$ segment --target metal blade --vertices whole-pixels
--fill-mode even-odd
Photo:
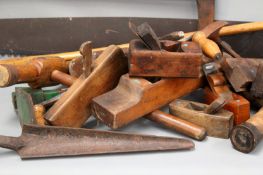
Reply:
[[[9,144],[2,142],[9,142],[3,139],[4,135],[0,137],[0,146],[16,150],[22,159],[36,158],[53,157],[65,156],[88,155],[112,153],[125,153],[132,152],[155,151],[180,150],[190,149],[194,147],[194,143],[189,140],[176,138],[152,136],[129,134],[117,132],[105,131],[101,131],[89,129],[70,128],[60,127],[44,127],[33,125],[24,125],[22,135],[18,138],[13,138]]]

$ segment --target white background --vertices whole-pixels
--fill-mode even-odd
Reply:
[[[0,174],[7,175],[11,174],[42,175],[53,175],[64,174],[68,175],[79,174],[87,174],[120,175],[149,174],[153,175],[170,174],[177,174],[182,175],[186,174],[205,175],[219,175],[223,174],[252,175],[262,175],[262,171],[263,141],[259,144],[255,151],[249,154],[243,154],[233,149],[230,140],[207,137],[203,142],[195,141],[195,149],[190,151],[155,153],[122,154],[114,155],[87,156],[81,157],[62,158],[27,160],[22,161],[14,151],[0,148]],[[21,132],[21,128],[16,115],[13,109],[11,98],[11,92],[14,91],[14,87],[0,89],[1,102],[0,109],[1,113],[0,122],[0,135],[19,136]],[[149,134],[162,136],[181,137],[185,137],[175,132],[165,129],[156,124],[145,119],[140,119],[124,128],[123,131],[141,134]],[[99,129],[106,129],[102,126],[99,126]]]
[[[138,174],[149,174],[153,175],[162,174],[193,174],[197,175],[210,174],[262,174],[263,152],[263,143],[260,144],[255,151],[249,154],[243,154],[234,150],[229,140],[208,137],[205,141],[201,142],[195,141],[196,146],[195,150],[189,151],[158,153],[93,156],[68,158],[45,159],[21,161],[19,157],[15,152],[5,149],[0,148],[0,175],[15,174],[44,174],[53,175],[64,174],[72,175],[75,174],[101,174],[110,175],[123,174],[127,175]],[[32,0],[28,1],[24,0],[2,0],[0,3],[0,18],[21,18],[44,17],[78,17],[123,16],[146,17],[179,18],[187,18],[191,19],[197,17],[196,5],[194,0],[107,0],[76,1],[62,0],[48,0],[44,1]],[[262,0],[216,0],[216,19],[224,20],[257,21],[262,20],[263,13],[262,8]],[[0,109],[1,113],[0,122],[0,135],[19,136],[21,129],[17,118],[12,106],[11,97],[11,92],[14,91],[14,87],[0,89]],[[166,136],[184,137],[175,133],[160,127],[149,121],[142,119],[125,128],[124,131],[146,134],[150,134]]]
[[[103,17],[107,16],[136,17],[148,17],[171,18],[188,18],[190,19],[197,18],[196,1],[194,0],[0,0],[0,18],[14,18],[59,17]],[[263,15],[262,4],[262,0],[216,0],[216,19],[223,20],[246,21],[257,21],[262,20]]]

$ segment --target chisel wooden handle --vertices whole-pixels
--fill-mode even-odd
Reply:
[[[209,57],[213,59],[219,60],[223,57],[222,56],[221,52],[217,44],[213,41],[207,38],[204,32],[200,31],[197,32],[193,34],[192,40],[197,43],[198,43],[204,53]]]
[[[263,136],[263,108],[261,108],[256,114],[244,123],[240,125],[237,125],[233,130],[231,136],[231,141],[235,149],[244,153],[248,153],[255,149],[255,148],[257,145],[261,140]]]
[[[179,118],[175,116],[168,114],[159,110],[156,110],[150,114],[146,116],[146,118],[152,121],[156,122],[176,131],[183,134],[188,136],[197,140],[202,140],[204,139],[206,135],[206,129],[197,125],[187,121]]]

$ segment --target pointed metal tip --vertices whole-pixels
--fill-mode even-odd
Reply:
[[[22,159],[37,158],[52,157],[71,156],[88,155],[122,153],[145,152],[164,151],[187,150],[194,148],[194,143],[190,140],[178,138],[143,135],[128,134],[119,132],[101,131],[89,129],[78,129],[58,127],[44,127],[28,126],[23,129],[23,138],[28,141],[24,147],[17,151]]]

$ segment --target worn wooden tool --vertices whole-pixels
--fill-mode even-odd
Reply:
[[[142,78],[132,78],[127,74],[122,76],[118,85],[116,88],[109,92],[94,98],[92,104],[93,109],[95,114],[97,118],[110,127],[116,129],[126,125],[131,122],[138,118],[142,117],[147,114],[163,106],[176,98],[180,97],[187,94],[200,87],[202,83],[202,78],[171,78],[163,79],[154,83]]]
[[[47,120],[53,125],[65,126],[72,127],[81,127],[90,115],[88,106],[93,98],[110,90],[115,87],[118,82],[121,75],[127,72],[127,59],[122,51],[119,47],[112,45],[107,48],[97,59],[102,61],[94,71],[85,79],[83,74],[73,84],[61,97],[47,112],[45,115],[46,120]]]
[[[199,126],[187,121],[172,115],[166,113],[159,110],[156,110],[144,117],[152,121],[160,124],[165,126],[166,127],[188,136],[197,140],[203,140],[206,136],[206,132],[205,128]]]
[[[73,59],[77,57],[80,57],[81,55],[79,51],[75,51],[71,52],[67,52],[51,54],[43,55],[37,55],[31,56],[17,57],[13,58],[3,59],[0,60],[0,64],[4,64],[15,65],[25,64],[29,62],[31,62],[31,60],[40,57],[47,57],[45,58],[54,57],[58,57],[62,58],[67,61],[71,61]],[[92,49],[94,57],[97,57],[97,54],[99,54],[107,48],[108,47],[102,47],[100,48],[96,48]],[[118,47],[123,48],[125,48],[124,49],[129,47],[129,44],[120,44],[122,45],[118,45]]]
[[[225,36],[239,34],[243,33],[259,31],[263,30],[263,22],[252,22],[248,23],[245,23],[233,25],[227,26],[222,27],[218,32],[218,35],[221,36]],[[191,40],[195,32],[188,32],[187,34],[186,32],[184,38],[183,38],[178,41],[187,41]]]
[[[196,0],[197,4],[198,12],[198,29],[200,30],[204,28],[210,24],[214,21],[215,11],[215,1],[213,0]],[[213,39],[213,40],[234,57],[240,57],[231,47],[228,43],[220,39],[219,34],[217,33],[210,37]]]
[[[80,53],[84,54],[81,57],[77,57],[71,60],[69,64],[69,71],[70,75],[77,78],[81,76],[84,70],[87,68],[89,73],[88,74],[98,66],[103,60],[101,59],[97,59],[102,52],[92,52],[91,54],[91,47],[90,42],[86,42],[82,44],[80,48]],[[87,65],[85,65],[85,63],[86,61]],[[86,53],[86,57],[85,55]]]
[[[161,50],[161,44],[157,36],[154,31],[151,27],[147,22],[140,24],[142,25],[136,26],[130,20],[129,22],[129,27],[134,34],[139,38],[141,39],[141,40],[148,49],[153,50]]]
[[[32,88],[36,88],[56,84],[50,79],[52,71],[57,70],[64,72],[68,72],[68,61],[67,63],[64,59],[57,57],[40,57],[38,58],[33,59],[29,62],[24,64],[14,65],[0,65],[0,87],[4,87],[13,85],[19,83],[29,83],[29,84]]]
[[[144,117],[152,121],[163,125],[178,132],[193,138],[197,140],[202,140],[205,138],[206,134],[206,133],[205,129],[201,127],[171,115],[158,110],[157,110],[146,116]],[[50,106],[50,105],[55,103],[61,96],[60,94],[59,96],[52,98],[37,105],[40,110],[46,106]],[[67,74],[64,74],[65,78],[63,79],[70,79],[71,76]],[[40,113],[42,111],[38,112]]]
[[[248,100],[247,100],[243,97],[242,96],[235,93],[233,93],[231,94],[233,99],[231,100],[226,104],[225,104],[223,108],[230,111],[234,113],[234,125],[240,124],[244,122],[249,119],[250,111],[250,104]],[[216,88],[218,93],[213,92],[210,88],[206,87],[204,90],[204,94],[205,98],[207,104],[209,104],[219,97],[220,93],[225,91],[223,88],[225,87],[218,87]]]
[[[77,78],[72,76],[70,76],[66,73],[56,70],[54,70],[53,72],[52,70],[51,77],[52,81],[60,83],[66,86],[71,86],[69,85],[73,84],[74,81],[78,79]]]
[[[210,136],[222,138],[229,138],[230,133],[233,127],[233,113],[223,109],[219,110],[216,114],[211,114],[205,113],[206,107],[207,109],[208,105],[201,103],[184,100],[176,100],[169,104],[169,110],[171,114],[178,116],[178,117],[195,124],[205,128],[207,132],[208,136]]]
[[[83,57],[83,68],[82,66],[84,76],[87,77],[88,77],[91,72],[92,58],[92,45],[91,41],[89,41],[82,43],[82,45],[80,47],[80,52]]]
[[[240,125],[237,125],[233,130],[231,134],[231,140],[232,144],[236,150],[240,151],[244,153],[248,153],[254,150],[257,145],[261,140],[263,136],[263,108],[261,108],[257,113],[244,123]]]
[[[258,22],[254,22],[248,23],[239,24],[223,27],[224,28],[220,29],[219,34],[221,36],[233,35],[247,32],[252,32],[259,31],[263,30],[263,22],[259,21]]]
[[[129,72],[130,76],[156,77],[200,77],[201,73],[202,57],[202,52],[198,45],[192,42],[183,42],[178,45],[181,52],[171,52],[155,50],[151,50],[147,49],[145,45],[139,40],[133,40],[130,42],[129,53],[130,51],[129,62]],[[183,53],[181,48],[188,51]],[[193,52],[189,52],[190,49]]]
[[[197,4],[198,14],[198,29],[200,30],[207,26],[209,24],[213,22],[214,21],[215,9],[215,1],[213,0],[196,0]]]
[[[226,81],[223,75],[219,70],[219,69],[214,67],[219,66],[213,62],[204,65],[203,69],[210,87],[210,90],[209,88],[205,88],[205,95],[206,103],[210,104],[212,102],[218,98],[221,97],[225,97],[223,98],[228,99],[226,104],[223,107],[228,110],[234,113],[234,124],[239,124],[245,121],[249,118],[250,108],[250,103],[246,99],[239,95],[234,93],[230,90]]]
[[[32,124],[42,125],[46,124],[46,122],[43,117],[44,111],[45,113],[45,108],[43,107],[49,107],[45,105],[36,105],[57,96],[65,91],[66,90],[46,90],[44,91],[40,89],[34,89],[21,87],[17,87],[12,95],[14,108],[18,115],[20,122],[21,125]]]
[[[218,21],[210,24],[201,30],[194,33],[192,39],[194,42],[198,43],[204,53],[209,57],[215,60],[221,60],[222,58],[222,54],[219,47],[218,46],[214,41],[208,38],[209,37],[210,37],[213,35],[217,35],[218,31],[224,26],[228,24],[227,23],[222,21]]]
[[[263,63],[263,60],[259,59],[245,58],[225,58],[221,65],[222,68],[225,74],[225,75],[235,91],[238,92],[249,91],[253,81],[255,80],[257,72],[259,65]]]
[[[32,98],[33,103],[36,104],[37,104],[50,99],[66,91],[67,90],[63,88],[63,89],[46,90],[38,89],[34,89],[27,87],[16,87],[15,90],[15,92],[12,92],[12,99],[13,105],[15,110],[17,110],[17,93],[18,95],[20,91],[24,91],[24,92],[29,94]],[[23,98],[22,96],[21,98]]]
[[[229,101],[233,99],[232,96],[225,96],[221,95],[210,104],[205,108],[204,112],[208,114],[214,114],[221,110],[228,102],[229,104]]]
[[[34,125],[23,125],[22,135],[19,137],[0,136],[0,147],[15,150],[19,154],[22,159],[26,159],[37,158],[70,156],[89,155],[112,153],[123,153],[134,152],[180,150],[185,150],[194,148],[194,143],[189,140],[176,138],[141,135],[129,134],[117,132],[103,131],[93,130],[89,129],[54,127],[47,126],[43,127]]]
[[[168,40],[177,41],[183,38],[184,36],[184,32],[182,31],[176,31],[171,33],[170,33],[163,36],[159,37],[160,40]]]

